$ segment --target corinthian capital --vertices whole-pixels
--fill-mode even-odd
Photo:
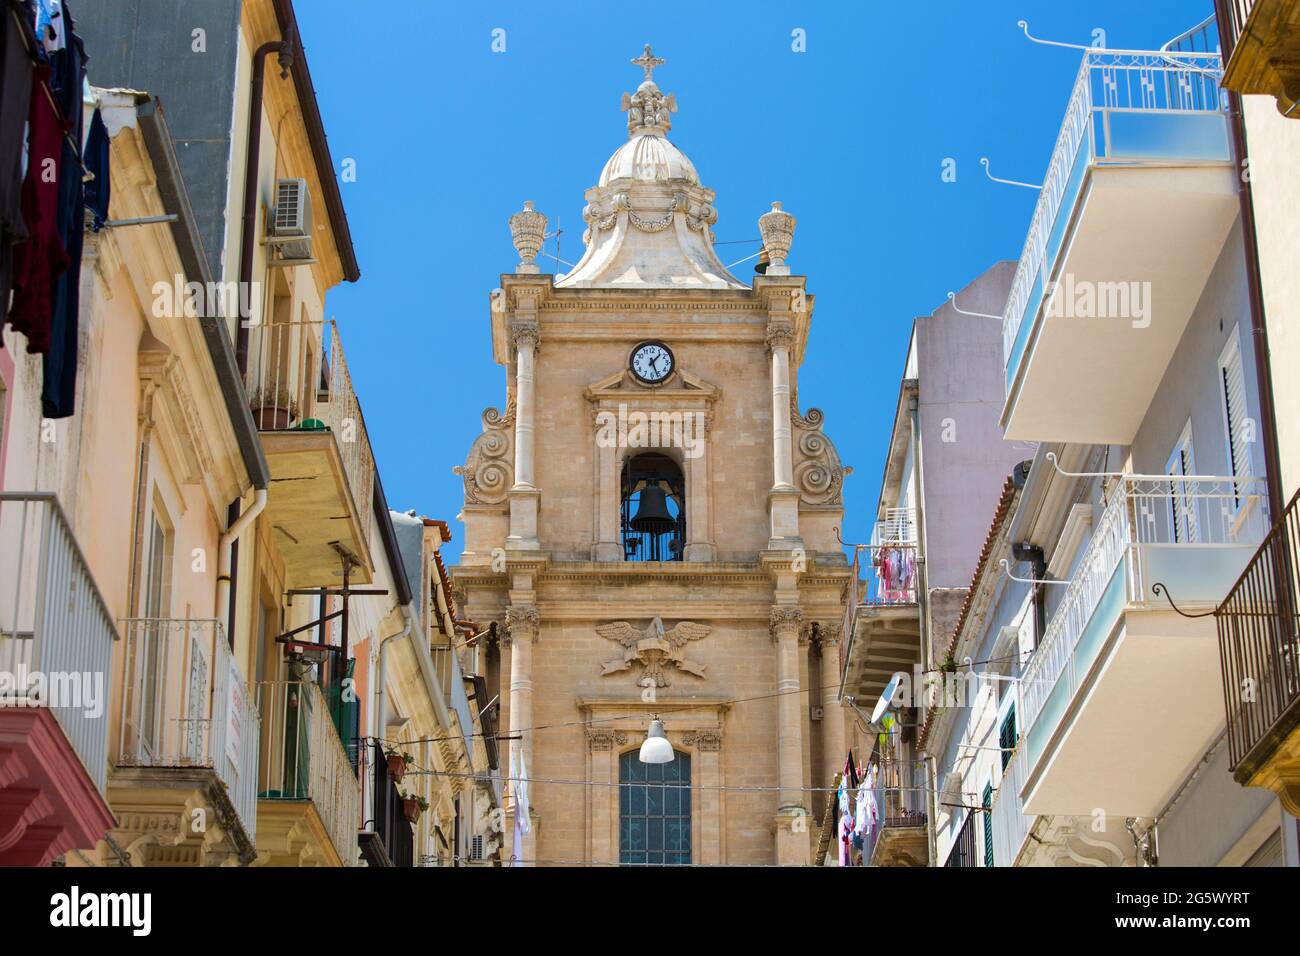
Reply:
[[[771,608],[769,620],[769,626],[773,640],[779,639],[784,632],[792,632],[797,636],[802,620],[803,614],[802,609],[796,606],[782,606],[778,605]]]
[[[780,349],[789,350],[794,343],[794,333],[792,327],[782,324],[777,324],[767,327],[765,341],[769,351]]]
[[[533,321],[527,321],[515,320],[510,327],[510,332],[513,343],[518,351],[531,351],[536,349],[540,338],[537,323]]]
[[[535,641],[538,635],[539,627],[539,611],[534,605],[521,605],[507,608],[504,633],[501,637],[502,644],[509,647],[516,637],[526,640]]]

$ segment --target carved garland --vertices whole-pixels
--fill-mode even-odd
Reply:
[[[517,407],[512,399],[503,414],[494,407],[487,408],[482,414],[483,433],[473,443],[464,465],[454,467],[453,472],[463,478],[465,503],[482,504],[498,504],[505,501],[507,491],[513,484],[513,429]]]

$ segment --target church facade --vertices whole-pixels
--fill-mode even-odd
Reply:
[[[544,274],[537,263],[546,218],[529,203],[509,223],[521,261],[489,298],[494,359],[507,371],[503,407],[488,409],[463,467],[465,550],[452,578],[465,616],[480,624],[479,666],[499,700],[512,777],[526,776],[530,817],[514,853],[521,864],[805,864],[811,859],[835,774],[843,764],[848,714],[839,704],[840,638],[849,568],[838,540],[846,473],[818,411],[798,405],[799,369],[810,335],[814,298],[786,263],[796,221],[776,204],[760,220],[766,270],[746,284],[725,269],[714,250],[715,197],[668,135],[677,105],[651,78],[659,61],[648,48],[637,60],[645,81],[622,101],[628,135],[586,194],[584,256],[565,276]],[[662,720],[675,760],[661,765],[640,763],[637,752],[654,717]]]

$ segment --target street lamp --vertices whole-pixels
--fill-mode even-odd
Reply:
[[[639,758],[641,762],[649,764],[664,764],[672,762],[674,758],[673,748],[666,736],[662,720],[656,715],[650,725],[647,736],[640,749]]]

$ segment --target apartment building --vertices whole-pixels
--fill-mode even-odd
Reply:
[[[1011,475],[987,533],[986,554],[970,583],[970,602],[951,634],[948,655],[971,692],[960,706],[935,707],[925,714],[921,746],[936,766],[935,862],[953,866],[1072,865],[1275,865],[1296,860],[1295,822],[1271,792],[1231,786],[1228,724],[1218,702],[1224,692],[1215,611],[1237,582],[1270,526],[1269,455],[1252,308],[1250,264],[1230,115],[1220,95],[1220,56],[1181,39],[1157,51],[1088,50],[1084,55],[1003,316],[1006,403],[1001,418],[1008,440],[1039,443],[1028,470]]]

